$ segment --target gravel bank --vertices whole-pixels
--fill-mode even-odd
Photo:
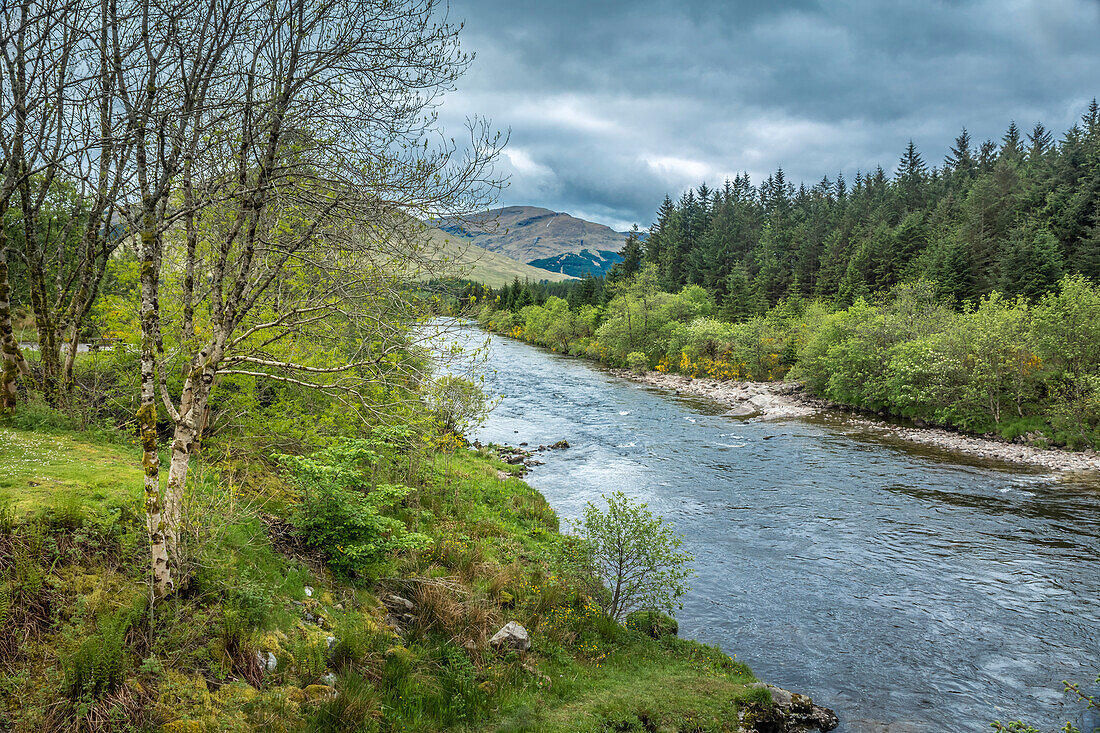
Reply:
[[[652,372],[641,374],[617,368],[613,373],[617,376],[657,388],[710,399],[729,407],[728,416],[741,418],[778,419],[805,417],[819,411],[835,407],[823,401],[806,396],[797,382],[737,382],[700,378],[694,379],[675,374]],[[1049,470],[1075,472],[1100,472],[1100,454],[1092,451],[1071,452],[967,435],[939,428],[899,426],[853,414],[844,424],[857,429],[877,433],[916,444],[926,445],[980,458],[1040,466]]]

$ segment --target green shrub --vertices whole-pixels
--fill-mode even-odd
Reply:
[[[451,375],[444,375],[428,386],[424,397],[442,435],[452,435],[461,436],[484,420],[489,408],[489,403],[484,392],[471,380]]]
[[[450,726],[463,721],[471,721],[475,719],[482,701],[482,694],[476,683],[477,671],[465,652],[449,642],[440,647],[441,682],[440,689],[439,721],[445,725]]]
[[[639,610],[628,614],[625,620],[625,625],[629,628],[657,639],[670,635],[674,636],[678,634],[678,623],[674,618],[658,611],[650,610]]]
[[[626,355],[626,365],[630,370],[639,374],[643,374],[649,369],[649,360],[644,352],[634,351]]]
[[[681,549],[683,540],[663,518],[654,516],[646,504],[633,501],[620,491],[604,497],[608,510],[602,511],[590,501],[584,508],[581,520],[573,526],[581,542],[582,563],[589,566],[592,577],[600,579],[610,591],[610,599],[604,610],[611,619],[618,622],[629,612],[640,609],[660,609],[671,611],[679,605],[679,598],[688,590],[687,581],[695,572],[686,565],[695,558]]]
[[[404,485],[384,484],[372,485],[369,479],[370,470],[380,461],[382,445],[373,440],[346,440],[306,457],[281,456],[281,460],[293,472],[302,490],[300,503],[292,513],[291,521],[306,544],[323,552],[330,566],[338,572],[346,575],[365,574],[389,556],[397,552],[424,548],[431,542],[427,536],[409,531],[405,523],[385,513],[413,490]]]

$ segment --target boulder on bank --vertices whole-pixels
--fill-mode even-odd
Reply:
[[[813,704],[812,698],[764,683],[755,683],[753,687],[765,689],[770,693],[773,705],[769,708],[754,702],[747,705],[739,712],[739,732],[744,733],[809,733],[816,731],[823,733],[834,730],[839,724],[839,719],[833,710]]]
[[[518,651],[526,651],[530,649],[531,645],[529,634],[523,626],[512,620],[499,630],[489,641],[490,646],[497,649],[502,648],[510,649]]]

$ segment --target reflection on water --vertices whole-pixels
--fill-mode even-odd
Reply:
[[[782,422],[740,422],[720,416],[722,409],[703,401],[660,393],[614,378],[590,365],[507,340],[493,339],[485,388],[503,399],[477,437],[484,441],[548,443],[564,438],[574,447],[551,454],[528,478],[564,518],[576,518],[585,502],[617,489],[644,500],[684,532],[700,573],[679,617],[681,633],[719,646],[747,662],[763,679],[813,696],[842,715],[842,731],[872,730],[856,721],[909,722],[893,730],[932,731],[987,730],[991,720],[1026,718],[1050,730],[1078,714],[1062,692],[1061,679],[1092,681],[1100,667],[1100,490],[1082,479],[1064,482],[1048,474],[1010,466],[966,461],[933,449],[912,448],[852,432],[834,417]]]

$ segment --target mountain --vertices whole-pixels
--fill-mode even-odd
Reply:
[[[544,280],[555,282],[571,279],[568,273],[556,272],[536,268],[499,253],[486,250],[472,243],[469,238],[446,232],[436,228],[430,228],[428,232],[432,256],[438,261],[448,263],[445,269],[447,275],[476,281],[495,288],[510,283],[516,278],[538,282]]]
[[[532,206],[513,206],[487,211],[462,220],[444,220],[434,223],[441,229],[453,235],[464,238],[484,249],[505,255],[521,262],[532,263],[554,258],[560,255],[587,251],[598,254],[584,258],[595,264],[605,263],[610,267],[609,257],[598,253],[617,253],[623,246],[626,236],[604,225],[577,218],[565,213]],[[553,269],[560,272],[558,265],[554,264]]]
[[[594,251],[585,249],[578,253],[569,252],[551,257],[532,260],[527,264],[555,273],[559,273],[582,279],[587,275],[599,276],[604,274],[616,263],[621,262],[624,258],[616,251],[602,250]]]

